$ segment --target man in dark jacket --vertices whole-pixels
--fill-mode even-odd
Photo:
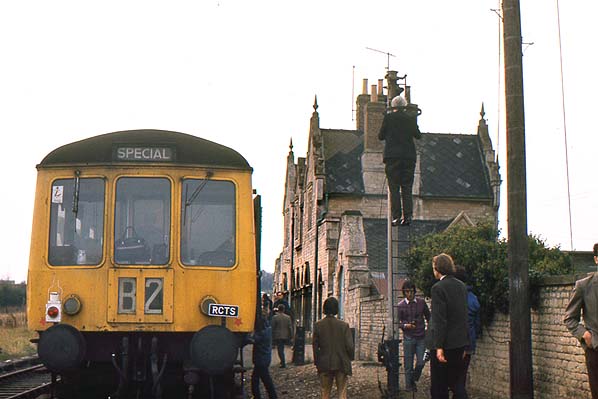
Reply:
[[[417,124],[417,116],[420,109],[408,107],[406,100],[400,96],[395,96],[391,102],[392,112],[385,115],[378,135],[379,139],[385,141],[383,158],[391,200],[392,224],[409,225],[412,219],[413,206],[412,201],[412,190],[416,160],[416,151],[413,139],[420,139],[421,133]]]
[[[285,313],[290,316],[292,321],[294,318],[294,316],[291,308],[288,302],[285,298],[285,294],[283,292],[279,291],[275,294],[275,299],[272,305],[272,311],[271,316],[273,316],[275,311],[277,310],[279,305],[284,305],[285,309]]]
[[[468,397],[464,386],[459,383],[465,370],[463,357],[466,349],[469,345],[467,291],[466,285],[452,275],[455,273],[455,266],[451,257],[444,253],[434,257],[432,262],[434,276],[438,281],[432,288],[431,293],[432,305],[430,333],[433,352],[431,358],[431,399],[449,399],[449,387],[453,390],[455,399],[467,399]]]
[[[329,297],[324,301],[323,310],[326,317],[315,324],[312,338],[314,362],[316,366],[321,386],[321,399],[329,399],[333,382],[336,381],[337,390],[339,399],[347,399],[347,376],[352,374],[351,362],[354,358],[354,345],[352,333],[347,323],[334,317],[338,314],[338,300],[333,297]]]
[[[265,318],[258,316],[256,320],[255,329],[253,340],[254,340],[252,358],[254,366],[251,381],[251,388],[254,399],[261,399],[259,384],[261,379],[268,394],[269,399],[277,399],[277,395],[275,389],[272,379],[269,373],[269,367],[271,362],[272,332],[271,328]]]

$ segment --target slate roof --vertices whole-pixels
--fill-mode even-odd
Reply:
[[[416,141],[417,150],[420,158],[420,196],[425,197],[478,199],[492,199],[493,195],[479,140],[478,135],[452,134],[424,133],[421,139]],[[364,194],[364,188],[361,164],[361,157],[363,150],[363,132],[354,130],[322,129],[326,179],[326,188],[329,193]]]
[[[326,190],[330,193],[339,193],[360,194],[364,194],[364,187],[361,166],[361,157],[363,150],[364,140],[362,131],[349,130],[327,129],[321,129],[325,162],[326,184]]]
[[[477,135],[425,133],[420,140],[415,140],[420,160],[421,183],[420,188],[420,196],[429,197],[483,199],[492,199],[493,195],[490,185],[487,169],[485,165],[480,143]]]
[[[366,245],[368,256],[368,265],[370,271],[379,272],[386,272],[387,268],[387,219],[363,219],[366,241]],[[421,237],[428,234],[442,232],[449,226],[453,219],[449,220],[413,220],[409,230],[411,233],[411,240]],[[407,229],[402,226],[401,229]]]

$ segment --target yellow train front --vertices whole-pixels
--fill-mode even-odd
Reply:
[[[189,397],[228,397],[233,395],[233,372],[241,355],[244,336],[253,330],[258,294],[256,241],[258,234],[251,181],[252,168],[242,156],[230,148],[187,134],[157,130],[136,130],[105,134],[62,146],[48,154],[38,166],[28,281],[28,327],[39,332],[38,351],[41,360],[62,381],[56,385],[60,397],[89,394],[81,390],[92,387],[100,397],[175,397],[173,392]]]

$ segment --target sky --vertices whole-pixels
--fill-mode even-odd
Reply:
[[[0,278],[26,280],[37,164],[56,147],[92,136],[115,131],[142,128],[171,130],[192,134],[229,146],[244,155],[254,169],[253,182],[263,201],[262,269],[271,271],[282,248],[284,178],[290,139],[296,157],[306,156],[309,121],[316,94],[321,128],[354,129],[353,105],[366,77],[372,85],[385,76],[387,66],[408,78],[413,100],[424,111],[418,120],[422,132],[475,134],[483,102],[494,146],[498,153],[503,181],[499,227],[506,233],[506,159],[503,73],[499,0],[341,1],[227,0],[177,1],[61,1],[0,1],[0,132],[4,141],[0,158],[3,186],[0,197],[3,227],[0,231]],[[528,231],[563,249],[572,249],[589,250],[598,237],[593,233],[598,205],[594,153],[598,143],[594,110],[598,88],[598,59],[593,42],[598,36],[598,3],[594,0],[571,0],[559,3],[563,74],[561,70],[556,0],[528,0],[521,3],[526,135]],[[568,166],[572,229],[570,235],[567,178]]]

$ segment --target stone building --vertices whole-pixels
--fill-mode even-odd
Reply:
[[[363,85],[363,93],[357,97],[355,130],[326,129],[320,127],[317,97],[310,123],[307,156],[295,159],[292,142],[288,154],[283,208],[284,220],[284,239],[282,251],[276,262],[274,276],[274,290],[286,292],[299,324],[311,331],[314,322],[320,319],[323,300],[331,294],[339,298],[341,316],[359,332],[357,315],[360,311],[360,304],[368,298],[384,296],[386,291],[388,207],[386,179],[382,159],[383,144],[377,137],[386,109],[387,98],[405,90],[405,97],[409,101],[409,87],[399,87],[397,73],[391,70],[387,76],[387,94],[380,79],[367,95],[367,79]],[[500,177],[482,106],[481,116],[476,134],[424,133],[422,139],[416,141],[418,156],[413,190],[414,198],[414,218],[411,228],[415,235],[441,231],[461,223],[471,224],[484,220],[497,221],[499,198]]]

